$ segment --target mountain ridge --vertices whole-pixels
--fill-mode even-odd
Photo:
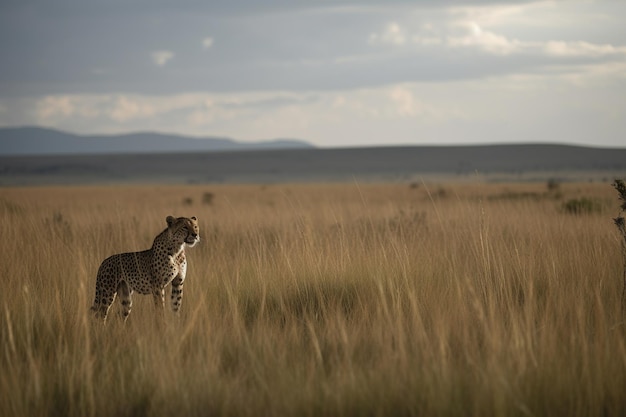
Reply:
[[[294,139],[275,139],[252,143],[239,142],[230,138],[210,136],[204,137],[193,137],[183,135],[142,131],[120,134],[82,135],[49,128],[34,126],[0,128],[0,156],[26,156],[81,155],[155,153],[231,151],[269,149],[309,149],[315,147],[305,141]]]

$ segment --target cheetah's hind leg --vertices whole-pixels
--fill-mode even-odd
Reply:
[[[116,297],[116,291],[101,289],[97,288],[93,306],[92,305],[91,310],[95,317],[105,322],[106,320],[109,309]]]
[[[122,280],[118,285],[117,289],[117,293],[119,297],[121,304],[120,314],[125,322],[131,312],[132,304],[132,300],[131,296],[133,291],[130,287],[126,282],[127,281]]]

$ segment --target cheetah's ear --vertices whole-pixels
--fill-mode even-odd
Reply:
[[[172,226],[172,225],[175,221],[176,219],[172,216],[167,216],[166,221],[168,225],[168,226]]]
[[[194,221],[197,221],[197,218],[194,216],[193,215],[190,219]]]

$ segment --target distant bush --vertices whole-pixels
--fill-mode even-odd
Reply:
[[[183,205],[189,206],[193,205],[193,199],[190,197],[184,197],[182,201]]]
[[[442,199],[448,197],[448,192],[445,188],[441,187],[440,187],[433,193],[433,197]]]
[[[487,200],[522,200],[527,199],[534,200],[538,201],[547,196],[547,193],[529,192],[521,192],[505,191],[504,193],[489,196]]]
[[[10,201],[4,199],[0,199],[0,213],[19,214],[23,213],[25,209],[21,206]]]
[[[596,200],[584,197],[578,199],[571,199],[567,201],[563,204],[563,209],[566,213],[571,214],[579,215],[584,214],[588,214],[597,213],[601,211],[601,204]]]
[[[213,193],[209,192],[205,192],[203,195],[202,200],[203,204],[210,205],[213,203],[214,195]]]
[[[548,192],[558,192],[560,189],[560,182],[556,179],[549,179],[547,182],[546,187],[547,185]]]

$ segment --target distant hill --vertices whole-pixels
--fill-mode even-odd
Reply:
[[[424,178],[440,178],[457,180],[472,179],[481,176],[488,181],[532,181],[549,179],[607,179],[626,176],[626,149],[620,148],[609,149],[561,145],[518,144],[514,145],[388,147],[372,148],[320,149],[289,149],[254,151],[245,150],[217,152],[86,155],[0,156],[0,185],[33,184],[158,183],[263,183],[317,181],[418,181]]]
[[[77,135],[50,129],[34,127],[23,127],[19,128],[0,128],[0,156],[33,155],[66,155],[123,154],[152,153],[230,151],[268,149],[295,149],[312,148],[313,146],[303,141],[288,139],[281,139],[252,143],[237,142],[231,139],[215,137],[196,138],[174,135],[146,132],[118,135]]]

